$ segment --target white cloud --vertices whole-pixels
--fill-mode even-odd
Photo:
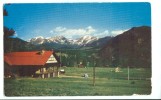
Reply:
[[[125,30],[113,30],[115,31],[104,30],[103,32],[99,32],[99,33],[92,35],[95,36],[96,36],[100,38],[107,36],[115,36],[123,33],[123,32],[127,31],[127,29]]]
[[[53,30],[56,32],[62,32],[66,30],[68,30],[64,27],[57,27]]]
[[[127,31],[127,29],[125,30],[115,30],[111,31],[107,30],[102,30],[102,31],[95,29],[91,26],[90,26],[83,28],[69,28],[58,26],[60,27],[57,27],[52,30],[51,29],[49,33],[53,34],[55,36],[65,36],[63,37],[74,39],[79,38],[85,35],[89,35],[94,36],[101,38],[107,36],[115,36],[121,34],[126,31]]]
[[[93,26],[88,26],[86,29],[89,34],[96,32],[96,30],[91,27]]]
[[[109,35],[109,31],[108,30],[104,30],[106,31],[101,32],[98,34],[94,34],[94,36],[101,38]]]
[[[112,36],[115,36],[123,33],[123,32],[127,31],[127,29],[125,30],[115,30],[110,32],[111,37]]]
[[[96,28],[95,30],[92,26],[89,26],[85,28],[72,29],[68,29],[64,27],[57,27],[53,30],[50,30],[50,33],[52,33],[56,35],[59,35],[64,36],[68,38],[77,38],[81,36],[88,35],[92,34],[96,32]]]

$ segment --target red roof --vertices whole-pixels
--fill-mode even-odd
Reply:
[[[53,51],[46,51],[42,52],[38,51],[33,51],[31,52],[13,52],[4,54],[4,60],[7,64],[12,65],[18,66],[19,65],[40,65],[38,66],[42,65],[46,65],[45,64],[51,55],[52,55]]]

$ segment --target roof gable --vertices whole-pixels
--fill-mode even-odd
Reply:
[[[53,56],[55,55],[51,55],[48,59],[46,63],[57,63],[57,61],[55,57]]]
[[[6,53],[4,56],[4,61],[10,65],[18,66],[19,65],[36,65],[40,66],[45,65],[45,64],[49,58],[53,53],[53,51],[45,51],[41,52],[35,51],[31,51],[33,52],[16,52]]]

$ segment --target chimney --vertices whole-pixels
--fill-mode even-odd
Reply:
[[[53,48],[52,51],[51,49],[52,53],[54,52]]]
[[[42,55],[45,53],[45,50],[40,50],[42,51],[37,52],[37,54]]]
[[[41,50],[41,54],[42,56],[45,52],[45,50]]]

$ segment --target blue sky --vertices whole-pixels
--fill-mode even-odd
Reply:
[[[99,37],[110,36],[115,36],[133,27],[143,26],[151,26],[151,8],[149,3],[139,2],[141,3],[59,3],[25,4],[18,4],[4,5],[4,7],[8,12],[9,16],[5,16],[4,19],[4,25],[10,28],[13,28],[16,32],[16,36],[22,39],[27,40],[32,38],[33,37],[42,36],[46,38],[48,37],[52,37],[61,35],[66,37],[75,39],[85,35],[90,35]]]

